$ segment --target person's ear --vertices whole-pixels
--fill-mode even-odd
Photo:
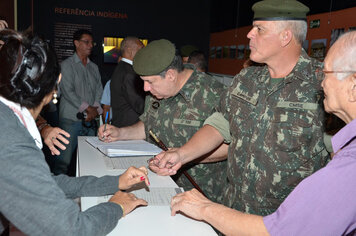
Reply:
[[[350,92],[349,101],[352,102],[356,102],[356,73],[353,73],[350,79],[351,80],[349,88],[350,88]]]
[[[281,46],[284,47],[286,46],[291,42],[293,35],[291,31],[292,30],[283,30],[280,35],[281,39]]]
[[[176,80],[177,76],[178,71],[177,73],[177,71],[173,69],[169,69],[168,71],[167,69],[166,75],[166,79],[171,80],[169,81],[173,81]]]
[[[62,74],[60,72],[57,83],[58,85],[61,81]]]
[[[79,41],[78,40],[74,40],[74,43],[76,48],[79,47]]]

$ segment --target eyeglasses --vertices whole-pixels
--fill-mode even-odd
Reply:
[[[78,40],[86,44],[87,45],[92,44],[90,45],[96,46],[96,42],[85,40]]]
[[[356,73],[356,71],[326,71],[321,69],[317,69],[315,73],[315,74],[317,78],[317,79],[321,81],[325,79],[325,74],[330,73]]]

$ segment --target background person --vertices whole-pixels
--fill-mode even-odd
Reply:
[[[35,120],[41,110],[53,97],[56,85],[60,80],[60,69],[54,51],[50,49],[46,43],[37,37],[29,38],[14,31],[10,31],[11,37],[0,51],[0,144],[1,148],[0,153],[0,183],[1,187],[0,196],[0,234],[4,231],[10,222],[27,235],[106,235],[115,227],[119,219],[130,212],[139,205],[148,205],[144,200],[135,198],[134,194],[117,191],[120,189],[125,190],[144,179],[148,186],[147,169],[130,167],[122,176],[105,176],[101,178],[90,176],[74,178],[63,175],[53,176],[50,171],[41,150],[42,144],[39,132],[35,124]],[[85,211],[81,212],[77,203],[71,200],[83,196],[97,196],[115,194],[108,202],[100,204]]]
[[[325,59],[324,69],[318,73],[323,80],[322,85],[325,95],[324,103],[326,111],[334,114],[348,124],[333,137],[332,142],[335,155],[328,165],[304,180],[293,190],[281,205],[276,212],[264,217],[246,214],[240,212],[212,202],[207,199],[195,190],[178,195],[173,198],[171,204],[173,216],[179,211],[196,219],[203,220],[220,230],[223,234],[230,235],[350,235],[356,234],[356,202],[354,198],[356,191],[356,110],[356,30],[342,35],[330,49]]]
[[[206,72],[207,66],[207,62],[204,53],[201,51],[193,51],[189,56],[187,63],[193,64],[197,69],[198,71],[202,72]]]
[[[89,58],[94,44],[92,35],[90,31],[81,29],[73,33],[73,43],[75,47],[75,53],[70,57],[63,61],[61,65],[62,69],[62,82],[60,85],[61,97],[59,107],[59,123],[61,128],[67,131],[70,135],[69,143],[66,148],[58,157],[54,159],[53,174],[67,173],[74,176],[75,168],[71,168],[68,172],[71,160],[75,167],[75,151],[77,147],[77,136],[95,136],[97,130],[96,117],[103,113],[100,103],[103,89],[101,82],[101,77],[97,65],[92,62]]]
[[[103,111],[102,116],[102,121],[104,125],[105,123],[106,119],[106,115],[108,111],[108,116],[107,121],[109,124],[112,118],[111,100],[111,96],[110,89],[111,80],[109,80],[104,87],[104,88],[101,100],[100,103],[101,101]]]
[[[139,76],[135,72],[132,67],[132,61],[137,52],[145,45],[136,37],[126,37],[121,43],[120,52],[121,50],[122,57],[115,69],[115,70],[111,78],[110,90],[111,96],[111,106],[113,114],[112,117],[112,124],[118,127],[125,127],[134,124],[139,121],[139,116],[144,112],[145,97],[145,93],[143,89],[143,83]]]
[[[183,64],[187,63],[190,55],[193,52],[199,50],[196,46],[192,45],[183,45],[180,49],[180,55],[182,59]]]

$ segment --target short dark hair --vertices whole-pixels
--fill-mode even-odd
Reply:
[[[171,63],[165,70],[158,74],[160,75],[160,76],[164,78],[166,73],[169,69],[172,69],[177,70],[178,73],[182,72],[184,68],[183,65],[182,61],[181,56],[177,55],[175,55],[172,62]]]
[[[85,29],[80,29],[76,31],[75,31],[73,35],[73,43],[75,39],[76,40],[80,40],[84,34],[87,34],[91,36],[92,37],[93,37],[92,33],[89,30]]]
[[[60,71],[60,68],[54,51],[48,44],[48,43],[38,37],[27,36],[12,30],[0,31],[0,39],[3,34],[7,34],[7,41],[0,51],[0,95],[9,100],[29,109],[38,107],[41,103],[46,95],[50,94],[55,89]]]
[[[201,51],[193,51],[189,56],[187,63],[194,64],[197,68],[203,70],[201,71],[205,71],[207,66],[207,64],[205,56],[203,52]]]

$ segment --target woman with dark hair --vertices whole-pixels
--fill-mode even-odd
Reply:
[[[52,155],[59,155],[60,153],[61,152],[57,149],[65,150],[67,148],[62,144],[68,144],[69,142],[66,138],[70,138],[70,134],[62,129],[58,127],[52,127],[40,114],[37,116],[36,123],[37,127],[44,142],[48,147]],[[11,31],[7,31],[5,30],[4,32],[0,33],[0,49],[8,40],[8,39],[12,37]],[[0,31],[4,30],[7,26],[7,25],[6,21],[0,20]],[[54,104],[58,102],[56,98],[52,100]]]
[[[122,176],[106,176],[99,178],[90,176],[77,178],[69,177],[64,175],[52,176],[41,150],[42,146],[41,138],[35,123],[36,118],[42,109],[53,97],[60,79],[60,69],[55,54],[44,41],[36,37],[30,38],[11,30],[0,31],[0,34],[7,34],[7,41],[0,51],[0,168],[0,219],[6,219],[0,221],[0,236],[10,222],[27,235],[106,235],[114,228],[121,217],[130,212],[139,205],[147,205],[146,201],[137,198],[132,194],[119,191],[119,189],[126,189],[144,180],[148,186],[147,170],[143,167],[138,168],[130,167]],[[97,196],[115,194],[108,202],[100,204],[82,212],[74,201],[69,200],[83,196]]]

